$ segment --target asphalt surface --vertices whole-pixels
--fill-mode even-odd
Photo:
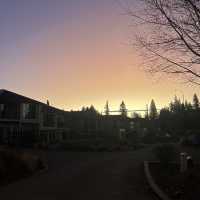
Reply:
[[[0,189],[0,198],[3,200],[103,200],[151,200],[155,199],[154,195],[151,192],[146,182],[143,172],[142,161],[151,159],[150,149],[143,149],[131,152],[114,152],[102,153],[54,152],[47,152],[47,157],[49,165],[49,170],[42,174],[34,175],[34,176],[9,185]]]

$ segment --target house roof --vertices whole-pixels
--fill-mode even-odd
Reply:
[[[3,89],[0,89],[0,103],[6,103],[4,102],[11,103],[33,103],[40,104],[46,106],[50,107],[49,108],[61,111],[63,111],[63,110],[50,106],[48,106],[48,105],[44,103],[33,99],[16,93]]]

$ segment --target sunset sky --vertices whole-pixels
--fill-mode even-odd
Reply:
[[[131,45],[134,29],[131,25],[131,17],[124,14],[123,6],[116,0],[0,0],[0,87],[6,89],[25,95],[44,102],[49,99],[51,105],[67,110],[74,110],[81,109],[82,106],[88,106],[92,104],[101,112],[108,99],[111,109],[118,109],[122,100],[124,100],[128,108],[132,109],[145,108],[152,98],[155,100],[157,106],[160,107],[168,104],[175,94],[182,98],[183,94],[190,101],[195,92],[200,96],[200,87],[182,84],[180,80],[174,80],[161,76],[152,77],[151,75],[145,73],[140,66],[141,60],[137,53]],[[137,8],[137,0],[128,0],[133,7]]]

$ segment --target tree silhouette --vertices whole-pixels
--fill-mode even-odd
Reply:
[[[89,113],[93,115],[98,115],[99,113],[98,112],[92,104],[88,110],[88,114]]]
[[[148,105],[146,105],[146,109],[144,117],[145,119],[149,119],[149,110]]]
[[[85,110],[87,109],[83,106],[81,110],[83,112],[87,111]]]
[[[109,104],[107,100],[105,107],[105,115],[109,115],[110,113]]]
[[[170,111],[176,113],[181,111],[182,109],[182,105],[180,99],[176,98],[178,97],[176,95],[174,98],[174,102],[173,100],[170,104]]]
[[[185,102],[185,110],[187,111],[191,111],[192,109],[192,104],[190,102],[186,101]]]
[[[152,119],[156,119],[158,116],[157,109],[154,101],[152,98],[150,105],[149,118]]]
[[[142,118],[141,114],[136,112],[133,112],[132,117],[135,119]]]
[[[200,109],[198,98],[196,94],[194,94],[193,99],[193,103],[187,101],[183,102],[182,102],[175,96],[173,101],[170,103],[169,108],[167,108],[161,109],[160,114],[158,118],[158,123],[160,126],[161,130],[175,136],[183,136],[183,134],[187,134],[192,133],[192,134],[197,133],[200,128],[199,120],[200,116],[199,107]]]
[[[200,67],[199,69],[200,61],[200,1],[196,0],[141,0],[143,9],[135,12],[129,9],[128,12],[134,19],[135,25],[135,41],[134,45],[141,53],[142,57],[146,57],[150,63],[144,68],[151,72],[163,72],[173,74],[176,76],[182,76],[188,82],[200,85]]]
[[[168,132],[170,129],[171,127],[172,129],[172,116],[170,111],[169,108],[162,108],[160,111],[159,120],[160,128],[163,130]]]
[[[194,94],[193,99],[193,108],[196,110],[200,109],[199,108],[199,100],[196,94]]]
[[[122,103],[120,105],[120,110],[121,116],[126,117],[127,117],[127,111],[126,106],[123,100]]]

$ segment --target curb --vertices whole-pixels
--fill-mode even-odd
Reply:
[[[160,188],[155,182],[150,172],[149,167],[149,163],[148,161],[144,161],[144,169],[145,175],[147,179],[148,183],[155,194],[162,200],[171,200]]]

